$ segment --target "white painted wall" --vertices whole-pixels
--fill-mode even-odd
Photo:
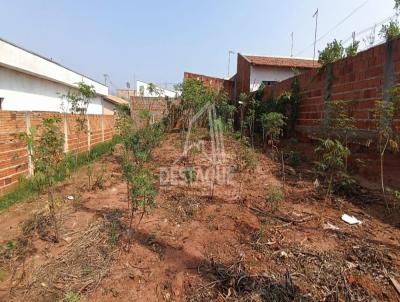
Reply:
[[[289,78],[295,76],[291,68],[274,67],[262,66],[250,66],[250,91],[256,91],[259,87],[263,81],[282,81]]]
[[[149,97],[159,97],[159,96],[163,97],[167,96],[171,98],[175,98],[177,96],[177,92],[173,91],[157,86],[160,92],[160,95],[148,93],[150,92],[148,90],[149,84],[138,80],[136,83],[137,90],[137,94],[138,96]]]
[[[45,111],[62,112],[62,101],[60,97],[62,95],[73,89],[69,86],[54,82],[41,78],[10,69],[6,68],[0,66],[0,98],[4,98],[2,105],[2,110],[19,111]],[[98,95],[88,106],[88,114],[102,114],[102,97]]]
[[[6,41],[0,39],[0,66],[2,66],[28,74],[30,74],[45,79],[72,87],[78,87],[78,83],[82,81],[89,85],[93,85],[97,94],[102,95],[108,95],[108,87],[64,67],[52,61],[14,45]]]

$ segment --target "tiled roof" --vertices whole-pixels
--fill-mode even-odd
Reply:
[[[261,66],[275,66],[282,67],[305,68],[316,68],[321,67],[317,60],[314,62],[310,59],[291,58],[279,57],[256,56],[250,55],[243,55],[251,64]]]
[[[129,102],[121,98],[115,96],[110,95],[103,97],[108,101],[115,104],[129,104]]]

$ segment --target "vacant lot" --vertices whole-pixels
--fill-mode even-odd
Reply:
[[[0,293],[0,301],[140,301],[371,301],[398,301],[399,296],[390,278],[400,279],[400,233],[395,214],[384,218],[384,204],[374,193],[361,188],[357,199],[333,198],[333,202],[327,202],[317,194],[306,164],[297,169],[287,167],[283,200],[271,198],[271,188],[282,187],[281,166],[264,154],[256,153],[257,166],[254,172],[238,171],[235,167],[235,156],[243,146],[232,138],[225,138],[225,164],[232,176],[228,183],[216,185],[212,196],[212,186],[204,183],[166,185],[157,187],[156,206],[145,215],[139,225],[140,214],[134,220],[132,230],[127,230],[128,220],[126,190],[117,160],[120,149],[118,145],[112,154],[95,163],[94,171],[105,170],[101,186],[88,189],[85,167],[56,189],[63,209],[59,218],[61,238],[59,244],[52,241],[48,218],[44,209],[46,196],[41,196],[29,202],[16,205],[1,214]],[[182,153],[180,134],[167,134],[161,146],[155,149],[152,160],[146,164],[158,176],[161,167],[170,167]],[[205,152],[199,152],[174,164],[206,167],[210,164]],[[343,213],[355,216],[362,221],[362,225],[349,225],[340,220]],[[68,199],[74,186],[78,186],[79,195],[73,200]],[[211,142],[205,140],[205,151],[211,150]]]

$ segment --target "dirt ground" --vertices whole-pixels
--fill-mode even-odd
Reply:
[[[377,191],[360,187],[357,196],[346,198],[335,197],[332,202],[327,202],[315,192],[313,175],[307,163],[295,168],[287,167],[284,190],[286,198],[274,208],[266,200],[266,193],[270,187],[282,186],[281,166],[265,154],[257,153],[257,169],[251,173],[240,173],[234,169],[234,159],[242,145],[233,139],[225,138],[225,161],[221,165],[229,174],[228,181],[215,185],[213,197],[210,183],[179,184],[160,185],[160,172],[171,166],[177,167],[192,166],[206,168],[211,166],[206,152],[195,154],[176,163],[181,154],[179,134],[167,134],[164,143],[153,152],[153,159],[148,165],[155,172],[158,192],[155,208],[145,215],[140,224],[137,216],[133,230],[127,231],[127,211],[126,190],[117,159],[118,150],[93,165],[96,172],[106,165],[102,186],[89,189],[85,168],[57,188],[61,208],[60,229],[62,240],[58,243],[53,242],[45,207],[45,195],[14,206],[0,214],[0,296],[0,301],[76,301],[64,294],[73,293],[78,295],[81,301],[400,301],[400,297],[391,280],[400,281],[400,218],[398,210],[388,215]],[[355,216],[363,222],[359,225],[348,225],[340,219],[343,213]],[[206,141],[206,151],[210,150],[210,142]],[[73,201],[67,199],[71,194],[75,197]]]

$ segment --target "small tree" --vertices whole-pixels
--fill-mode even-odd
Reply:
[[[382,195],[383,193],[387,208],[388,204],[386,198],[384,182],[384,157],[387,149],[390,148],[392,151],[397,152],[399,151],[399,146],[400,138],[396,132],[395,123],[396,114],[397,116],[400,112],[400,85],[391,89],[389,94],[390,98],[387,102],[383,101],[376,101],[376,105],[374,111],[374,116],[375,120],[378,139],[377,138],[378,149],[380,157],[380,172]]]
[[[47,118],[42,121],[40,138],[34,144],[34,153],[33,157],[34,161],[35,180],[39,182],[41,187],[47,190],[49,210],[54,229],[54,241],[59,242],[59,230],[56,210],[57,206],[54,191],[54,186],[57,180],[57,176],[61,169],[65,158],[63,150],[64,144],[64,136],[59,126],[61,119],[58,117],[50,117],[52,118]]]
[[[67,94],[61,96],[62,100],[66,100],[67,104],[62,103],[62,108],[64,112],[68,112],[68,111],[76,116],[75,125],[75,130],[77,134],[77,143],[78,149],[75,155],[75,165],[78,166],[78,156],[79,150],[81,143],[81,136],[88,133],[89,129],[87,123],[87,113],[89,105],[91,101],[96,95],[93,85],[89,85],[79,81],[78,85],[78,89],[69,91]]]
[[[336,100],[328,102],[328,131],[331,135],[336,137],[347,149],[348,145],[348,139],[355,129],[355,119],[353,115],[354,107],[354,101],[350,100]],[[347,156],[345,162],[345,166],[347,171]]]
[[[249,147],[245,146],[243,146],[234,154],[236,155],[235,162],[236,162],[237,170],[238,171],[240,175],[239,182],[239,188],[238,193],[239,201],[241,198],[241,191],[243,180],[243,174],[245,173],[252,172],[256,169],[257,161],[256,155],[253,149]]]
[[[277,143],[278,145],[279,139],[283,134],[283,130],[286,124],[286,118],[282,113],[274,112],[269,112],[271,113],[266,113],[262,114],[261,118],[261,122],[265,138],[272,147],[272,148],[278,152]]]
[[[315,150],[317,156],[316,169],[318,174],[325,178],[325,182],[329,185],[328,186],[325,199],[328,199],[330,197],[332,190],[332,186],[334,181],[340,181],[345,174],[345,159],[349,156],[350,152],[348,148],[343,146],[338,140],[333,140],[329,139],[320,139],[319,144]]]
[[[149,207],[154,207],[154,197],[156,196],[157,192],[153,182],[153,176],[149,170],[141,166],[137,166],[131,171],[134,172],[130,174],[129,181],[131,184],[131,195],[130,220],[129,228],[131,231],[134,216],[137,211],[142,210],[141,216],[137,225],[139,225],[144,215]],[[131,238],[130,236],[129,243],[130,248],[130,242]]]

